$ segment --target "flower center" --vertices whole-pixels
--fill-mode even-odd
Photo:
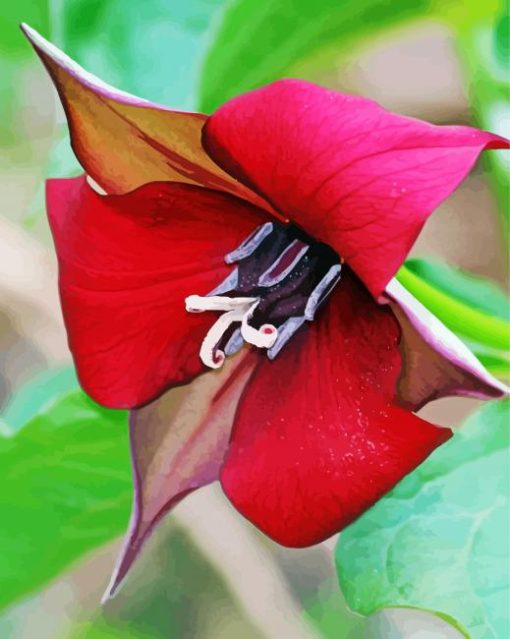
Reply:
[[[226,356],[236,353],[245,342],[267,350],[269,359],[273,359],[301,326],[307,321],[312,321],[317,311],[339,281],[341,272],[341,260],[336,252],[325,244],[316,241],[295,226],[267,223],[258,228],[233,251],[225,256],[225,263],[238,265],[225,280],[206,296],[190,295],[185,301],[187,312],[217,311],[222,313],[208,332],[201,345],[200,356],[204,364],[212,368],[220,368]]]

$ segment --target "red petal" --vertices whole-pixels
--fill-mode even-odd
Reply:
[[[184,298],[190,294],[205,294],[227,276],[230,269],[224,264],[224,256],[265,219],[259,210],[233,197],[193,186],[167,183],[148,184],[129,194],[117,196],[100,196],[89,187],[83,178],[49,181],[47,194],[50,221],[59,261],[62,306],[71,348],[83,388],[97,401],[112,407],[132,407],[147,402],[171,385],[187,382],[203,370],[198,354],[201,341],[215,318],[212,314],[190,314],[185,311]]]
[[[372,101],[331,91],[302,81],[285,79],[229,101],[210,117],[205,128],[204,143],[209,153],[224,169],[269,199],[275,208],[288,216],[311,234],[334,247],[352,267],[374,295],[378,296],[403,262],[428,216],[457,186],[470,170],[481,151],[487,148],[507,148],[509,143],[497,136],[468,127],[452,126],[436,126],[414,119],[393,114]]]
[[[285,545],[300,547],[320,542],[346,526],[389,490],[452,434],[448,429],[439,428],[394,405],[395,386],[400,367],[398,324],[388,307],[378,306],[362,286],[351,276],[345,276],[322,316],[298,337],[272,362],[264,362],[254,374],[241,401],[229,453],[221,475],[222,487],[237,509],[273,539]]]

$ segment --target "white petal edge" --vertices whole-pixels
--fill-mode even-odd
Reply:
[[[387,286],[385,292],[389,301],[397,305],[397,318],[399,309],[408,321],[410,325],[428,347],[443,359],[445,366],[450,368],[458,374],[449,376],[448,381],[438,379],[438,384],[433,395],[418,403],[418,407],[433,399],[450,395],[460,395],[484,399],[493,399],[503,397],[510,394],[510,388],[491,374],[485,368],[465,344],[401,284],[397,279],[393,278]],[[401,320],[403,331],[403,339],[406,339],[405,328]],[[419,376],[421,372],[418,370],[412,373]]]
[[[110,85],[91,73],[87,71],[73,60],[66,54],[45,38],[34,29],[25,23],[21,23],[20,28],[34,45],[82,83],[92,89],[122,102],[139,106],[148,106],[165,111],[176,112],[162,105],[156,104],[144,99],[118,89]]]
[[[86,181],[87,183],[94,192],[101,196],[105,196],[109,194],[88,174],[86,176]]]

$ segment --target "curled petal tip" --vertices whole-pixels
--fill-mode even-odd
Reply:
[[[398,281],[394,277],[386,288],[386,293],[392,302],[392,308],[400,323],[402,330],[402,347],[404,355],[404,366],[399,385],[400,400],[403,405],[413,410],[420,408],[429,401],[442,397],[458,395],[483,399],[499,399],[510,395],[509,387],[490,374],[464,343]]]
[[[101,599],[101,604],[103,605],[113,598],[122,587],[138,556],[141,548],[151,530],[146,530],[144,534],[140,534],[139,528],[140,518],[139,507],[135,504],[133,511],[129,532],[121,552],[117,560],[114,570],[107,587]]]
[[[226,173],[212,161],[202,146],[202,128],[208,117],[204,114],[174,110],[148,101],[112,87],[84,69],[67,55],[29,26],[23,23],[21,28],[50,74],[61,99],[69,125],[73,150],[88,174],[109,193],[118,194],[131,191],[146,183],[158,181],[172,181],[196,185],[233,194],[267,209],[272,210],[268,203]]]
[[[55,74],[60,72],[73,77],[81,84],[107,97],[136,105],[143,105],[150,106],[151,102],[119,90],[108,84],[84,69],[65,53],[45,38],[37,31],[25,23],[21,23],[20,28],[34,48],[52,76],[54,82],[62,97],[65,95],[63,78]]]
[[[247,353],[230,359],[216,376],[200,376],[187,387],[175,388],[143,408],[131,412],[130,419],[131,450],[135,482],[135,495],[129,531],[102,601],[107,602],[120,589],[130,573],[145,543],[163,516],[191,492],[217,479],[227,451],[236,408],[240,398],[258,360]]]

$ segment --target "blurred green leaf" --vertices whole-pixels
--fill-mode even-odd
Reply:
[[[44,35],[49,36],[49,23],[48,0],[21,0],[14,2],[3,2],[0,14],[0,145],[9,145],[16,141],[20,132],[17,116],[19,106],[24,100],[23,82],[26,82],[25,69],[28,60],[33,60],[33,51],[22,35],[18,25],[23,21],[29,22]]]
[[[148,99],[167,104],[177,108],[194,108],[196,104],[196,91],[201,59],[208,42],[209,32],[216,14],[225,0],[189,0],[185,2],[170,2],[166,0],[147,0],[142,3],[119,0],[67,0],[54,17],[57,24],[57,44],[87,69],[109,83]]]
[[[83,169],[76,158],[70,144],[69,131],[67,125],[63,125],[59,131],[56,139],[50,151],[44,170],[44,178],[64,178],[76,176],[83,173]],[[51,235],[45,213],[46,208],[45,197],[45,192],[46,188],[45,181],[42,179],[40,184],[23,221],[25,228],[45,240],[49,240]]]
[[[508,39],[510,13],[508,0],[503,0],[496,15],[490,16],[484,20],[468,20],[455,23],[457,34],[457,46],[464,65],[470,104],[476,125],[508,138],[510,134],[508,113],[510,108],[510,79],[509,57],[510,43]],[[495,193],[498,198],[505,232],[507,232],[510,214],[508,182],[510,175],[510,161],[508,151],[498,150],[484,155],[483,161],[488,170]]]
[[[0,549],[0,609],[41,587],[81,555],[118,535],[125,529],[131,503],[132,489],[128,450],[127,412],[102,409],[79,391],[74,391],[63,397],[33,419],[16,436],[0,438],[0,482],[4,489],[0,506]]]
[[[32,50],[21,33],[19,28],[20,22],[26,22],[47,37],[50,31],[49,14],[49,0],[16,0],[16,2],[6,2],[2,3],[2,9],[0,12],[0,56],[5,57],[27,57],[32,54]]]
[[[494,375],[501,378],[510,378],[510,361],[505,353],[510,344],[510,302],[500,287],[487,279],[475,276],[436,260],[418,259],[409,259],[397,275],[399,281],[461,338],[484,366]]]
[[[353,613],[348,607],[344,599],[340,596],[336,589],[334,591],[323,587],[318,589],[314,592],[314,596],[304,603],[305,618],[320,634],[325,639],[337,639],[340,637],[353,638],[362,634],[362,630],[365,620],[360,616]]]
[[[480,310],[473,305],[468,299],[464,299],[461,289],[456,297],[443,290],[443,285],[434,285],[404,265],[398,272],[396,276],[400,283],[416,297],[426,307],[433,313],[449,328],[460,336],[466,337],[474,342],[497,349],[507,350],[510,342],[510,323],[498,317]]]
[[[120,627],[113,625],[102,619],[94,621],[79,623],[71,634],[66,633],[61,639],[92,639],[153,639],[161,635],[151,632],[144,632],[138,627],[130,628],[125,625]]]
[[[507,321],[510,316],[510,302],[501,288],[493,282],[481,277],[478,277],[442,262],[430,259],[414,258],[405,262],[406,268],[419,277],[427,281],[427,283],[454,298],[465,303],[474,308]]]
[[[370,614],[385,606],[412,606],[437,611],[450,616],[467,629],[472,639],[495,639],[510,636],[510,627],[507,613],[510,588],[508,569],[510,554],[510,524],[508,516],[510,482],[508,471],[510,403],[506,400],[485,405],[457,434],[343,533],[337,546],[336,559],[341,586],[348,603],[357,613]]]
[[[234,0],[228,7],[214,42],[207,56],[202,76],[200,108],[208,112],[212,111],[228,98],[286,75],[290,67],[298,61],[332,45],[337,58],[364,39],[399,23],[429,14],[434,4],[433,0],[396,0],[390,3],[385,0],[359,0],[355,2],[340,2],[336,0],[277,0],[262,4],[257,0]]]
[[[36,375],[20,388],[16,390],[16,394],[12,397],[0,416],[0,424],[6,432],[12,431],[12,435],[24,425],[40,410],[44,408],[62,394],[78,387],[78,381],[73,367],[63,367],[43,371]]]
[[[445,615],[438,615],[425,610],[408,607],[394,607],[392,608],[383,608],[367,618],[363,639],[408,639],[412,637],[426,639],[469,639],[468,635],[460,628],[456,622]]]
[[[484,352],[478,344],[471,345],[467,344],[475,355],[488,371],[490,371],[494,376],[505,379],[510,377],[510,360],[507,358],[500,355],[488,352]]]
[[[241,639],[268,639],[257,626],[255,619],[248,618],[234,588],[225,582],[223,573],[216,564],[214,557],[197,545],[186,526],[181,527],[173,516],[164,519],[158,526],[149,544],[144,549],[132,573],[113,599],[100,608],[97,600],[97,610],[94,618],[72,627],[60,639],[170,639]]]
[[[494,51],[497,58],[501,65],[508,67],[510,64],[510,0],[505,0],[501,13],[496,20],[494,32]]]

